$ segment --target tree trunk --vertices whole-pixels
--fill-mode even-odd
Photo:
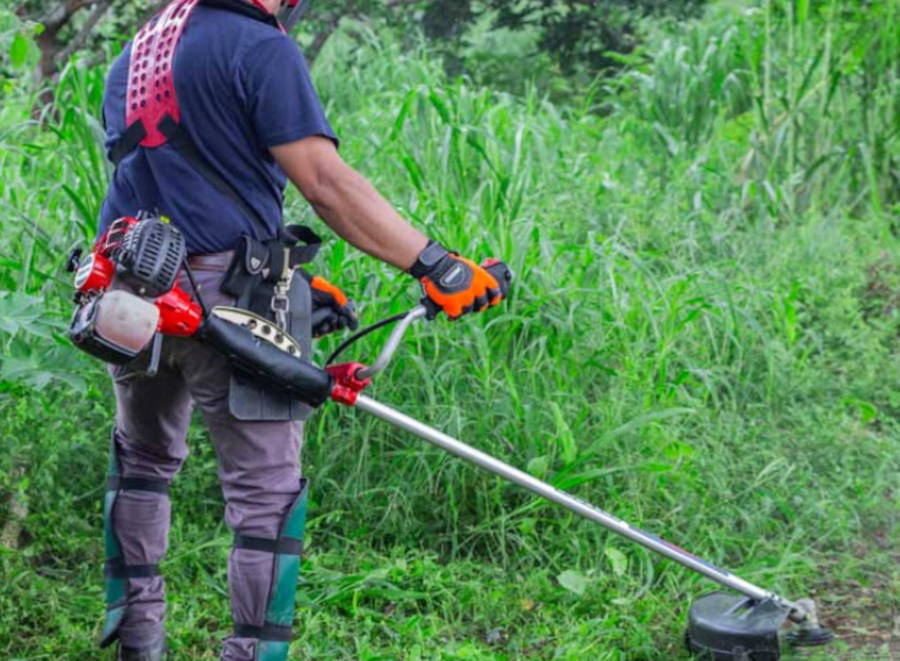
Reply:
[[[40,59],[37,71],[38,83],[45,83],[39,96],[38,104],[33,110],[33,117],[39,120],[43,113],[43,109],[48,108],[53,103],[54,97],[52,89],[46,83],[52,79],[56,72],[56,58],[61,48],[56,38],[58,30],[46,29],[37,37],[36,42],[40,50]]]
[[[309,46],[304,49],[304,55],[311,69],[322,49],[337,28],[337,21],[330,24],[318,32]]]

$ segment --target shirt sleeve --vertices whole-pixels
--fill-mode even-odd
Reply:
[[[267,148],[291,142],[315,135],[327,137],[338,146],[338,140],[327,119],[311,79],[306,61],[297,45],[285,35],[280,35],[252,46],[244,56],[240,82],[251,123],[261,145]]]

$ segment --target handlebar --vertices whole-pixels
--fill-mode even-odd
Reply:
[[[360,379],[367,379],[380,372],[387,366],[398,348],[403,337],[413,322],[428,315],[428,309],[423,305],[418,305],[407,313],[393,330],[387,341],[376,359],[370,366],[361,369],[358,375]]]
[[[507,297],[512,279],[512,273],[507,265],[503,262],[496,259],[489,259],[480,264],[489,274],[495,278],[500,288],[500,292],[503,298]],[[421,299],[420,303],[426,310],[426,315],[429,320],[433,320],[441,313],[441,307],[426,296]]]
[[[372,377],[385,369],[395,354],[404,336],[412,324],[419,319],[434,319],[439,310],[429,299],[423,298],[420,304],[406,313],[385,319],[357,333],[339,346],[326,361],[326,369],[336,380],[335,388],[332,393],[332,399],[348,405],[353,405],[359,392],[369,384]],[[370,366],[354,363],[333,364],[333,360],[349,345],[371,332],[387,324],[398,322],[376,359]],[[481,264],[497,281],[503,298],[507,297],[513,274],[503,262],[491,259]]]
[[[420,305],[409,311],[400,321],[392,332],[377,358],[371,365],[360,370],[357,376],[362,380],[367,379],[382,371],[389,363],[396,351],[403,337],[413,322],[423,318],[433,319],[437,311],[433,303],[428,298],[423,298]],[[505,298],[508,294],[512,277],[512,273],[506,264],[498,260],[491,259],[481,264],[497,281],[500,286],[501,294]]]

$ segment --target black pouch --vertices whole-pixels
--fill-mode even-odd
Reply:
[[[235,306],[255,313],[269,320],[276,321],[272,306],[272,299],[286,259],[291,267],[311,261],[318,250],[321,241],[312,231],[300,226],[285,227],[285,238],[260,241],[244,236],[223,282],[222,291],[235,299]],[[238,420],[253,421],[271,421],[304,420],[310,416],[313,409],[306,404],[272,388],[262,385],[250,375],[235,368],[232,373],[229,389],[229,410]],[[311,354],[312,324],[312,306],[310,285],[298,270],[293,273],[288,295],[289,307],[286,330],[300,345],[303,358],[308,360]]]

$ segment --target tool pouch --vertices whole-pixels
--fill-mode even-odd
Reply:
[[[287,268],[294,269],[286,297],[285,331],[297,341],[302,351],[302,358],[309,360],[311,349],[312,302],[309,284],[297,267],[312,260],[318,251],[321,241],[315,233],[303,226],[289,226],[284,229],[280,238],[262,241],[245,236],[233,259],[222,285],[222,291],[235,299],[235,306],[250,311],[276,323],[278,319],[274,309],[276,289]],[[232,373],[229,391],[229,408],[232,415],[241,420],[266,421],[302,420],[311,414],[312,408],[282,391],[262,385],[238,366]]]

